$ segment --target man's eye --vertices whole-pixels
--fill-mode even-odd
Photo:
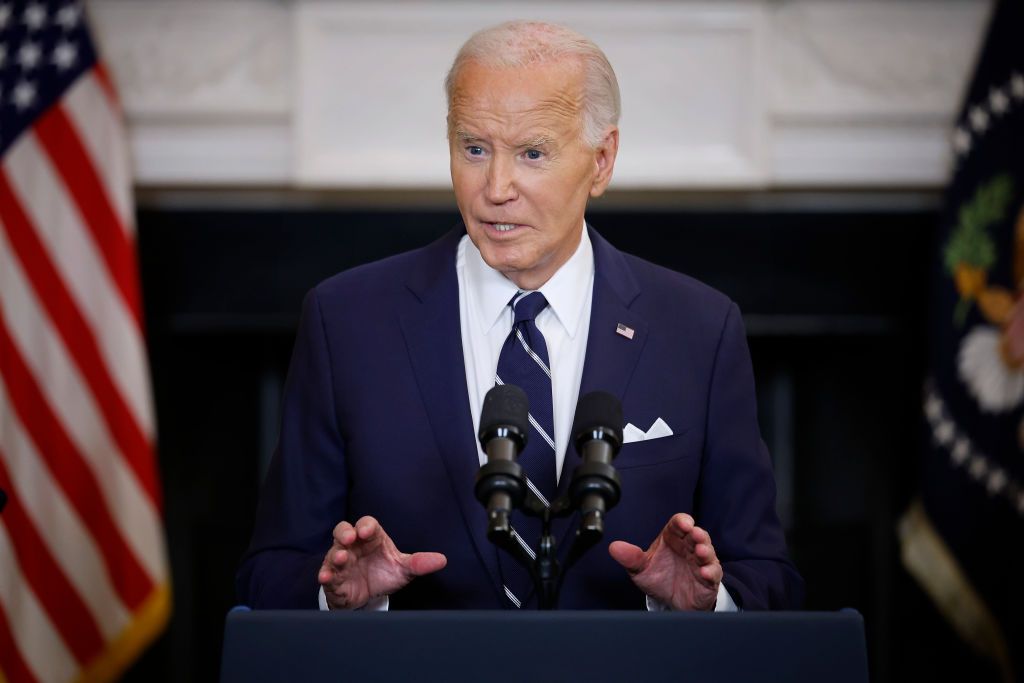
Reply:
[[[533,149],[525,151],[526,157],[531,160],[539,160],[544,154],[538,150]]]
[[[475,156],[479,156],[483,154],[483,149],[479,146],[469,146],[466,148],[469,155]]]

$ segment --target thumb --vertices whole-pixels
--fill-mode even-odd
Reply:
[[[640,571],[643,567],[645,560],[645,553],[640,547],[623,541],[614,541],[609,546],[608,550],[612,558],[629,571],[634,573]]]
[[[435,552],[418,552],[410,555],[407,564],[407,568],[413,576],[421,576],[441,570],[446,566],[447,562],[445,555]]]

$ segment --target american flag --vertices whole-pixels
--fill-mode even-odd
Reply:
[[[0,486],[10,498],[0,515],[0,681],[110,680],[117,677],[163,628],[170,612],[170,587],[161,515],[161,494],[155,459],[155,435],[136,261],[131,179],[123,120],[111,81],[97,58],[80,2],[5,2],[0,0],[0,409]]]

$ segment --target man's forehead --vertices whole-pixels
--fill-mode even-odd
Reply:
[[[457,134],[461,131],[478,135],[478,130],[498,123],[504,128],[515,127],[522,138],[551,133],[545,129],[562,121],[575,121],[579,118],[583,97],[581,80],[575,69],[553,64],[523,67],[490,68],[472,64],[464,68],[455,81],[448,118],[451,130]]]
[[[451,138],[467,142],[487,142],[500,143],[515,147],[535,147],[558,143],[576,134],[578,123],[578,116],[571,112],[559,113],[540,111],[524,114],[509,114],[497,116],[481,112],[461,114],[455,109],[449,117],[449,133]]]

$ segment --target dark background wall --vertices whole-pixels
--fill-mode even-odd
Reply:
[[[960,670],[984,678],[901,567],[894,527],[914,492],[929,285],[926,277],[937,214],[928,208],[887,208],[828,210],[602,209],[588,218],[614,245],[705,281],[737,300],[745,315],[757,379],[762,431],[774,457],[780,492],[779,505],[794,560],[807,580],[809,609],[857,608],[865,615],[873,681],[946,677]],[[206,681],[217,677],[224,613],[234,604],[233,574],[250,535],[261,473],[276,440],[278,404],[303,293],[336,271],[430,242],[455,224],[455,211],[404,209],[384,212],[343,209],[245,210],[154,208],[139,211],[139,242],[174,587],[174,615],[169,630],[128,675],[128,681]]]

